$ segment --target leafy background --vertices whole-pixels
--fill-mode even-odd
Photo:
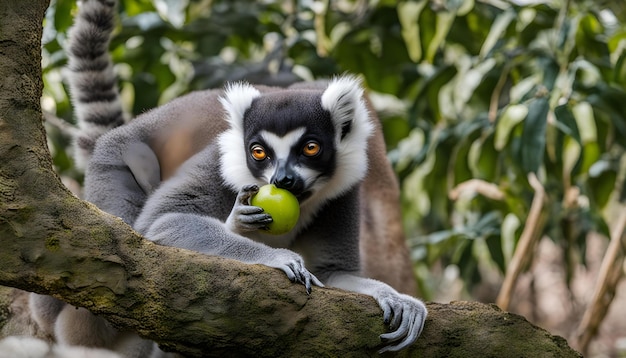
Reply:
[[[554,332],[565,336],[573,346],[599,356],[625,354],[626,327],[604,321],[604,332],[611,331],[610,337],[593,341],[590,347],[578,340],[583,312],[593,306],[592,293],[599,265],[614,227],[619,242],[624,196],[626,125],[626,4],[622,1],[562,0],[510,1],[498,0],[437,0],[403,1],[377,0],[301,1],[121,0],[119,25],[111,47],[125,104],[129,112],[140,113],[192,90],[221,86],[226,81],[243,79],[278,85],[348,72],[361,74],[382,119],[390,156],[401,183],[405,226],[422,296],[429,300],[474,299],[490,302],[498,301],[503,280],[513,279],[512,301],[504,307],[521,313]],[[54,161],[66,184],[79,186],[82,174],[74,169],[68,147],[74,119],[64,77],[66,33],[77,9],[75,1],[55,0],[47,13],[43,43],[44,95],[42,99]],[[569,309],[547,308],[536,283],[551,270],[558,272],[552,285],[565,288],[557,293]],[[623,252],[618,250],[617,259],[607,263],[613,276],[623,276]],[[522,252],[518,243],[524,235],[541,242]],[[553,266],[541,265],[542,249],[553,254]],[[601,304],[600,326],[612,298]],[[619,280],[607,281],[608,293],[616,291]],[[590,263],[590,243],[601,248]],[[553,311],[561,312],[561,317],[551,317]]]

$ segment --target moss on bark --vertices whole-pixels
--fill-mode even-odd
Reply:
[[[41,24],[48,1],[1,0],[0,5],[0,169],[0,284],[58,297],[75,305],[86,307],[121,327],[131,328],[169,348],[194,356],[339,356],[346,357],[375,355],[380,342],[378,336],[385,331],[382,321],[382,313],[371,297],[337,290],[317,288],[308,296],[302,286],[290,282],[277,270],[199,254],[179,249],[158,246],[140,237],[121,221],[74,197],[60,182],[53,169],[46,144],[39,103],[42,87],[40,63]],[[423,335],[412,348],[397,355],[429,357],[543,356],[578,357],[565,343],[521,318],[478,303],[456,303],[451,305],[429,304],[430,314]],[[19,332],[12,323],[19,317],[26,326],[32,324],[19,308],[25,305],[24,292],[10,290],[20,298],[21,305],[14,305],[16,299],[0,300],[0,311],[2,334]]]

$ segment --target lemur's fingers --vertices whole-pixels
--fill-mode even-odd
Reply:
[[[292,282],[298,282],[304,284],[307,294],[310,294],[312,289],[312,285],[315,285],[321,287],[325,286],[317,278],[304,267],[301,262],[295,262],[288,265],[294,274],[293,277]]]
[[[263,222],[267,224],[272,222],[272,219],[270,215],[264,212],[262,208],[256,206],[244,205],[233,208],[234,213],[239,216],[239,220],[244,223],[248,223]]]
[[[424,325],[427,314],[427,310],[422,302],[410,296],[401,294],[399,295],[381,295],[378,300],[384,312],[384,321],[390,325],[391,332],[380,335],[380,339],[387,344],[378,353],[401,350],[414,343],[423,330]]]
[[[292,282],[302,283],[305,287],[307,294],[311,292],[312,284],[320,287],[324,286],[321,281],[308,271],[304,265],[304,260],[297,254],[291,251],[283,249],[275,249],[275,255],[265,264],[268,266],[277,268],[282,270]]]
[[[316,276],[312,275],[311,276],[311,282],[316,286],[320,287],[324,287],[324,285]]]
[[[231,212],[226,221],[226,223],[230,230],[237,233],[242,233],[259,230],[267,229],[268,225],[272,222],[272,217],[268,214],[264,212],[262,208],[250,205],[249,203],[251,198],[258,192],[259,188],[256,184],[244,185],[238,194]]]
[[[237,196],[236,202],[237,204],[246,205],[250,205],[250,200],[257,192],[258,194],[259,189],[258,185],[254,184],[250,184],[242,187],[240,191]]]

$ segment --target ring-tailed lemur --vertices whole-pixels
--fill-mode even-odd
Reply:
[[[312,286],[332,286],[373,296],[380,305],[391,332],[382,334],[383,351],[403,349],[413,343],[422,331],[427,312],[422,302],[408,295],[401,294],[385,283],[360,276],[359,238],[363,209],[361,184],[368,170],[368,156],[378,166],[384,163],[384,146],[370,147],[372,132],[380,138],[380,130],[370,116],[359,81],[348,75],[328,81],[296,85],[286,89],[234,83],[224,89],[194,92],[144,114],[125,124],[107,47],[114,23],[115,0],[89,0],[84,2],[70,34],[69,61],[72,98],[82,130],[75,142],[78,162],[86,165],[85,198],[110,213],[118,216],[154,242],[281,269],[292,281],[302,283],[309,293]],[[62,343],[113,348],[133,357],[147,356],[153,345],[130,333],[116,331],[105,320],[46,296],[33,295],[31,304],[36,320],[53,332]],[[262,233],[271,217],[258,208],[248,204],[260,185],[272,183],[292,192],[300,201],[301,213],[297,226],[289,233],[277,236]]]

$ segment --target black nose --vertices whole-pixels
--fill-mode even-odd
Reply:
[[[285,175],[281,177],[277,177],[275,181],[275,185],[280,188],[289,190],[293,188],[295,183],[295,180],[293,175]]]
[[[302,190],[302,184],[298,179],[297,175],[287,162],[282,161],[278,163],[278,166],[272,178],[271,179],[271,183],[282,189],[288,190],[295,194]]]

